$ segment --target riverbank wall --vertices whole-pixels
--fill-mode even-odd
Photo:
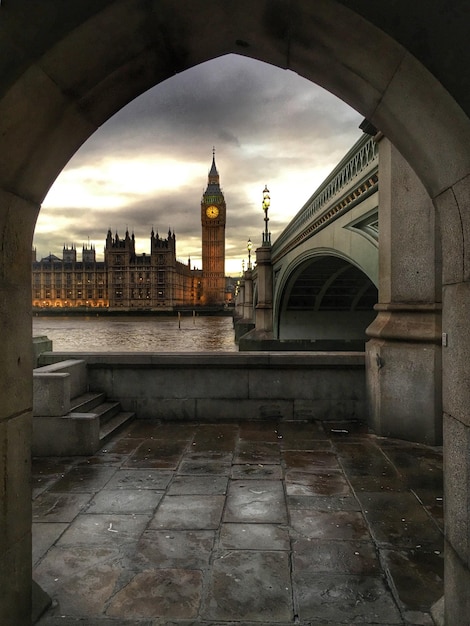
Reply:
[[[45,365],[68,359],[82,359],[86,361],[89,391],[104,392],[108,397],[121,402],[124,410],[134,412],[139,419],[150,419],[199,421],[279,419],[365,420],[365,353],[357,352],[343,353],[339,352],[289,353],[285,352],[227,353],[94,353],[46,352],[40,355],[39,364]]]

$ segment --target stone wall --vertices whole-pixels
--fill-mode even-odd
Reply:
[[[71,358],[83,359],[87,362],[89,390],[104,392],[110,398],[120,401],[124,410],[136,412],[137,417],[145,419],[197,420],[264,419],[272,418],[287,419],[365,419],[365,378],[363,353],[200,353],[148,354],[114,353],[100,354],[82,353],[76,354],[51,352],[41,355],[41,365]]]

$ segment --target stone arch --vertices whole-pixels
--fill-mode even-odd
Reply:
[[[39,205],[65,163],[100,124],[137,95],[173,74],[216,56],[236,51],[296,72],[344,99],[390,139],[417,173],[440,212],[443,252],[444,305],[443,322],[449,344],[444,353],[444,403],[447,456],[447,523],[446,618],[449,623],[462,623],[468,611],[468,589],[470,585],[468,536],[469,484],[460,480],[463,471],[470,475],[468,454],[470,390],[467,379],[467,363],[470,346],[466,331],[470,302],[468,250],[470,177],[470,121],[463,109],[469,105],[467,84],[468,46],[463,28],[466,7],[455,2],[446,5],[446,24],[424,0],[415,3],[404,21],[405,6],[380,4],[369,6],[350,0],[300,0],[296,2],[240,0],[236,3],[197,0],[180,5],[177,12],[171,0],[104,0],[63,2],[51,0],[39,3],[5,3],[0,6],[0,54],[2,73],[0,84],[0,316],[4,339],[0,381],[2,442],[3,503],[2,518],[6,548],[1,552],[3,597],[12,599],[1,607],[3,620],[23,626],[30,623],[30,575],[29,430],[31,418],[30,263],[31,241]],[[459,47],[459,55],[448,55],[448,46]]]
[[[370,277],[350,258],[333,250],[316,249],[312,254],[302,256],[285,271],[279,285],[276,286],[274,309],[274,321],[275,335],[281,340],[305,341],[309,349],[328,350],[363,350],[366,337],[365,331],[376,315],[372,307],[377,303],[377,289]],[[343,296],[339,299],[334,295],[340,281]]]

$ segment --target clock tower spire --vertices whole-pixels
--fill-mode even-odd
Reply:
[[[211,167],[209,171],[207,188],[203,194],[201,201],[202,251],[203,305],[220,305],[224,303],[225,295],[225,240],[226,206],[224,196],[220,186],[220,180],[215,161],[215,148],[213,148],[213,155]]]

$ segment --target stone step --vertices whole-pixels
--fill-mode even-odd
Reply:
[[[93,412],[93,409],[103,403],[105,399],[105,393],[88,392],[81,395],[71,399],[71,412],[76,412],[80,413]]]
[[[118,413],[108,421],[101,425],[100,430],[100,440],[101,444],[105,443],[108,439],[135,417],[135,413],[121,411]]]
[[[100,423],[100,427],[104,425],[109,421],[116,415],[121,411],[121,405],[119,401],[106,400],[94,408],[92,412],[97,415],[98,415]]]

